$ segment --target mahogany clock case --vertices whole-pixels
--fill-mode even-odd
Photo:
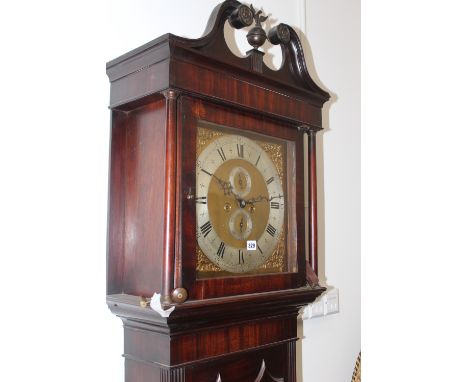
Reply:
[[[306,238],[310,243],[310,251],[316,247],[316,238],[304,231],[304,198],[303,165],[300,159],[303,155],[302,138],[304,131],[314,135],[321,127],[321,107],[330,96],[315,85],[308,75],[300,41],[291,27],[291,42],[282,46],[284,63],[277,72],[263,65],[259,68],[253,65],[253,55],[241,59],[231,53],[224,40],[223,27],[230,13],[241,4],[236,1],[226,1],[215,9],[208,24],[210,30],[202,39],[192,40],[170,35],[163,36],[108,63],[107,72],[111,82],[111,105],[112,115],[108,247],[108,294],[125,294],[148,297],[158,290],[168,297],[174,288],[181,287],[188,289],[189,299],[199,299],[288,289],[306,285]],[[215,280],[195,280],[194,235],[195,231],[193,205],[186,200],[187,187],[193,186],[195,125],[199,118],[224,125],[284,138],[296,144],[296,205],[297,253],[291,255],[297,263],[297,272],[243,278],[241,283],[233,277]],[[311,212],[312,229],[316,229],[315,212]],[[316,196],[311,192],[309,196],[312,200]]]
[[[165,150],[165,116],[166,102],[163,98],[129,111],[114,111],[112,135],[110,232],[113,238],[109,240],[108,273],[109,294],[122,293],[139,296],[151,296],[156,291],[162,291],[162,256],[154,255],[160,253],[164,242],[164,197],[166,184],[164,178],[165,162],[161,155]],[[232,275],[228,277],[205,279],[197,279],[196,272],[195,202],[187,198],[187,194],[195,188],[195,149],[197,124],[202,120],[283,139],[293,143],[295,154],[295,174],[303,174],[303,133],[291,124],[230,106],[222,105],[182,94],[178,99],[177,150],[178,162],[176,178],[181,181],[176,185],[178,197],[175,210],[178,223],[174,232],[175,254],[175,275],[176,283],[184,286],[189,292],[189,299],[202,299],[297,288],[306,285],[305,274],[306,257],[305,253],[304,208],[304,187],[302,175],[293,178],[295,194],[293,198],[295,214],[294,230],[289,234],[296,245],[296,252],[289,254],[290,272],[261,275]]]
[[[241,8],[245,17],[247,7],[234,0],[227,0],[216,7],[211,16],[204,37],[195,40],[165,35],[108,63],[106,69],[111,83],[110,98],[111,122],[107,270],[107,303],[112,312],[123,320],[125,336],[124,352],[127,382],[168,381],[295,381],[295,343],[297,339],[297,315],[300,308],[313,300],[324,291],[317,279],[317,243],[315,133],[321,129],[322,106],[330,97],[314,83],[308,74],[300,40],[292,28],[282,23],[282,39],[271,36],[271,41],[282,44],[283,65],[275,72],[262,63],[263,54],[254,48],[243,59],[232,54],[224,40],[224,25],[229,20],[235,29],[244,26],[237,17]],[[286,142],[294,151],[294,187],[288,187],[290,205],[287,240],[296,244],[287,254],[287,265],[283,271],[274,273],[201,277],[197,276],[196,237],[196,207],[191,195],[195,185],[197,128],[202,121],[249,134],[260,134]],[[176,307],[169,317],[162,317],[143,303],[156,292],[161,293],[163,308]],[[181,290],[187,291],[187,298],[177,299]],[[303,170],[307,171],[309,182],[304,182]],[[310,164],[304,169],[304,154]],[[308,144],[304,150],[304,136]]]

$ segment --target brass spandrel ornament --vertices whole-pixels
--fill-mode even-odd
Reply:
[[[277,246],[270,257],[267,260],[260,268],[262,272],[268,273],[279,272],[285,272],[287,264],[286,263],[286,257],[285,236],[283,230],[279,236],[279,241]]]
[[[197,136],[196,157],[198,158],[200,154],[208,144],[209,144],[215,139],[224,135],[224,133],[223,132],[212,129],[199,126],[197,132]]]
[[[284,145],[268,142],[256,141],[268,155],[275,166],[279,176],[282,185],[284,186],[283,175],[284,177],[284,152],[285,150]]]

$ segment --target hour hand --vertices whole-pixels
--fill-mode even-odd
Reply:
[[[204,169],[201,169],[203,172],[213,177],[218,183],[218,184],[222,190],[223,189],[225,195],[229,195],[233,194],[236,195],[233,192],[233,187],[229,181],[225,181],[215,175]]]

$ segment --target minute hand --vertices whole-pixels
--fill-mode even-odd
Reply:
[[[256,197],[245,201],[246,204],[253,204],[261,201],[264,200],[268,202],[269,202],[274,199],[284,198],[283,197],[282,195],[274,196],[269,197],[269,198],[262,195],[260,195]]]

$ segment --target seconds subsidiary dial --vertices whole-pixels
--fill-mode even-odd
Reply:
[[[223,270],[235,273],[242,273],[254,270],[263,264],[276,248],[280,235],[283,230],[285,199],[281,182],[275,166],[266,152],[251,139],[238,135],[226,135],[212,141],[199,155],[196,168],[197,184],[196,190],[197,238],[199,246],[206,256]]]

